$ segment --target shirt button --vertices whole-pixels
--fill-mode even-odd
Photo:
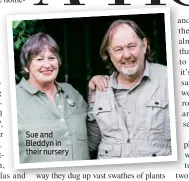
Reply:
[[[64,135],[64,136],[68,136],[69,134],[67,131]]]
[[[61,117],[60,122],[64,122],[65,120],[66,119],[62,118]]]
[[[63,107],[60,105],[58,105],[58,108],[61,109]]]
[[[56,97],[59,97],[59,94],[56,94]]]
[[[130,139],[127,139],[127,143],[130,143]]]

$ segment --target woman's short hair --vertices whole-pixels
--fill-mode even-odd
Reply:
[[[24,77],[28,78],[28,74],[25,70],[25,68],[29,68],[29,65],[33,57],[34,57],[40,54],[44,49],[44,47],[46,47],[55,55],[58,60],[59,66],[61,65],[61,59],[59,53],[59,48],[56,42],[50,35],[43,33],[39,32],[39,33],[34,34],[31,36],[29,38],[24,44],[21,51],[20,59],[22,67],[22,73]]]
[[[111,39],[113,35],[117,29],[119,27],[125,24],[131,27],[142,41],[145,37],[147,41],[147,48],[145,56],[145,59],[150,62],[153,62],[153,60],[150,47],[150,43],[147,37],[140,28],[134,21],[128,20],[117,20],[113,22],[108,29],[104,37],[101,45],[100,52],[101,57],[105,64],[107,69],[109,69],[110,73],[112,73],[112,71],[116,70],[114,66],[111,61],[109,54],[108,49]]]

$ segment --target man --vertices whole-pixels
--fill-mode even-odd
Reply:
[[[107,90],[103,92],[97,90],[95,94],[93,93],[89,100],[88,125],[88,134],[90,151],[95,151],[98,147],[98,158],[135,157],[158,156],[165,156],[171,154],[171,147],[170,128],[168,102],[167,87],[167,74],[166,67],[162,65],[151,63],[152,61],[149,42],[146,36],[134,21],[126,20],[117,20],[110,26],[102,42],[100,53],[103,60],[112,73],[109,80]]]

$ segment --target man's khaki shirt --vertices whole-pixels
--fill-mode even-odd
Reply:
[[[89,146],[90,150],[94,150],[98,148],[98,158],[130,157],[157,156],[171,155],[170,121],[169,118],[168,99],[167,70],[165,66],[146,62],[144,72],[142,78],[130,89],[126,89],[122,86],[118,84],[116,78],[118,73],[114,72],[110,77],[109,86],[106,92],[102,92],[96,91],[96,95],[93,95],[89,104],[88,117],[88,126]]]

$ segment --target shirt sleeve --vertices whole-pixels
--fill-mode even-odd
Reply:
[[[95,102],[95,92],[91,92],[93,93],[89,93],[89,104],[87,120],[87,125],[88,139],[89,149],[90,151],[94,151],[97,150],[99,145],[101,141],[101,134],[100,129],[96,120],[95,119],[94,113],[93,110]]]

